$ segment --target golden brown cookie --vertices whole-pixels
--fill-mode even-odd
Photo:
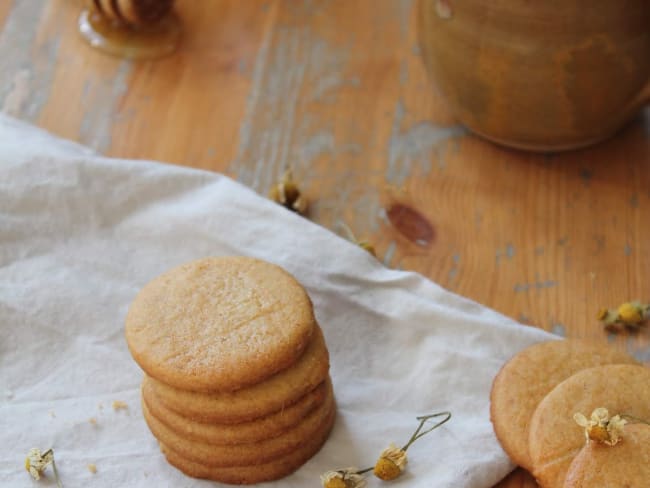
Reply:
[[[556,386],[539,404],[532,417],[530,424],[529,450],[533,467],[533,473],[542,488],[555,488],[562,487],[569,467],[573,459],[585,443],[584,429],[575,423],[573,417],[575,413],[581,413],[589,417],[596,408],[602,407],[607,409],[611,415],[625,414],[644,419],[650,418],[650,368],[638,365],[605,365],[580,371]]]
[[[214,257],[197,260],[177,267],[154,279],[141,290],[131,305],[126,318],[126,337],[132,356],[148,375],[176,388],[202,392],[231,391],[257,383],[290,366],[300,357],[313,332],[315,321],[311,302],[304,288],[288,273],[276,265],[248,257]]]
[[[529,422],[536,407],[546,394],[562,381],[578,371],[591,367],[607,364],[620,363],[637,363],[634,359],[626,354],[604,346],[592,345],[570,340],[558,340],[536,344],[521,351],[506,363],[495,378],[492,387],[490,413],[495,433],[502,446],[513,462],[531,471],[532,465],[528,451]]]
[[[210,394],[198,393],[176,389],[150,378],[145,378],[145,382],[150,382],[156,396],[165,406],[184,416],[198,421],[222,423],[237,423],[251,420],[276,412],[285,406],[294,403],[325,380],[328,376],[329,366],[329,355],[320,327],[315,324],[312,338],[304,353],[295,364],[260,383],[234,392]]]
[[[569,468],[564,484],[564,488],[640,488],[650,486],[650,425],[644,424],[627,424],[624,429],[621,440],[618,444],[611,446],[596,442],[591,442],[583,447],[573,460]]]
[[[165,407],[156,397],[149,382],[144,381],[142,385],[142,396],[150,414],[167,427],[183,438],[211,444],[219,444],[224,445],[257,442],[276,436],[296,425],[311,412],[325,402],[330,401],[333,395],[331,381],[328,379],[294,403],[270,415],[247,422],[232,424],[202,423],[187,418]]]
[[[170,464],[189,476],[234,484],[251,484],[280,479],[294,472],[317,453],[326,441],[333,425],[335,417],[334,412],[304,444],[300,445],[283,455],[259,464],[252,464],[245,466],[221,467],[208,466],[189,460],[165,444],[161,443],[161,449]]]
[[[272,438],[257,442],[241,444],[225,445],[210,444],[186,439],[176,433],[152,416],[143,400],[142,405],[143,415],[154,436],[163,444],[173,447],[175,452],[187,459],[207,466],[226,467],[231,466],[260,464],[283,455],[303,444],[313,436],[317,435],[326,426],[331,422],[331,418],[335,413],[335,403],[332,395],[325,402],[310,413],[295,426]]]

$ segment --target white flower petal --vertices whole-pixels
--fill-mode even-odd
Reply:
[[[607,409],[602,407],[599,407],[594,410],[591,415],[592,420],[593,420],[599,423],[604,422],[606,422],[609,418],[609,413]]]
[[[574,421],[580,426],[584,428],[588,427],[589,425],[589,420],[581,413],[575,413],[573,417]]]

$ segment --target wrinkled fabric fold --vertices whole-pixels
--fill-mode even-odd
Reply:
[[[489,393],[493,376],[507,359],[529,344],[554,337],[538,329],[522,325],[472,301],[449,292],[417,273],[388,269],[363,250],[318,225],[291,213],[223,175],[153,162],[110,159],[5,116],[0,118],[0,486],[23,486],[30,482],[23,461],[30,447],[52,448],[64,486],[80,486],[91,481],[94,487],[216,486],[185,477],[166,462],[142,417],[139,398],[140,371],[130,356],[123,335],[124,316],[133,297],[147,281],[179,263],[206,256],[234,254],[253,256],[279,264],[297,277],[309,292],[331,354],[331,371],[339,412],[333,433],[323,449],[296,473],[274,485],[291,488],[318,486],[321,472],[351,465],[368,466],[391,441],[402,445],[417,426],[417,415],[451,410],[452,420],[410,447],[407,471],[394,485],[412,488],[448,487],[489,488],[512,468],[493,433],[489,418]],[[113,410],[112,401],[124,401],[129,408]],[[94,475],[86,467],[90,462],[98,467]]]

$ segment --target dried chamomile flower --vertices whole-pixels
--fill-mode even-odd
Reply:
[[[54,454],[52,449],[49,449],[44,452],[37,448],[31,448],[28,452],[28,454],[25,460],[25,468],[34,480],[40,480],[48,466],[51,465],[53,470],[57,487],[62,488],[58,473],[54,459]]]
[[[289,209],[301,215],[305,215],[307,208],[307,202],[293,178],[291,170],[287,170],[284,175],[281,181],[273,186],[269,191],[269,198]]]
[[[321,483],[323,488],[364,488],[368,485],[366,480],[357,468],[351,467],[335,471],[329,471],[321,475]]]
[[[607,409],[601,407],[594,410],[591,415],[589,420],[581,413],[574,414],[574,419],[577,424],[585,429],[585,437],[588,444],[591,440],[603,443],[610,446],[616,445],[619,441],[625,425],[628,422],[619,415],[612,416],[611,418]]]
[[[600,308],[597,313],[596,318],[601,321],[605,321],[609,319],[610,314],[610,310],[606,308]]]
[[[42,453],[39,448],[31,448],[25,460],[25,467],[34,480],[39,480],[46,468],[52,464],[53,460],[53,452],[51,449]]]
[[[618,316],[620,321],[627,324],[632,324],[636,325],[641,323],[645,319],[644,314],[644,309],[640,304],[627,302],[628,303],[624,303],[618,307]]]
[[[333,471],[329,471],[321,476],[321,483],[324,488],[361,488],[365,487],[367,483],[362,475],[373,470],[374,475],[379,478],[386,481],[395,479],[403,472],[408,461],[406,453],[407,449],[418,439],[447,422],[451,417],[451,412],[442,412],[424,416],[416,417],[419,423],[418,427],[404,446],[400,448],[392,443],[387,448],[382,451],[374,467],[359,470],[355,468],[349,468]],[[444,415],[444,419],[434,424],[423,430],[426,423],[432,419]]]
[[[634,329],[638,329],[650,316],[650,304],[645,304],[638,301],[633,301],[629,302],[625,302],[615,309],[611,309],[603,308],[598,311],[597,315],[597,319],[601,321],[607,329],[615,331],[623,327]]]
[[[364,239],[357,239],[352,231],[344,222],[340,221],[339,224],[344,231],[348,239],[353,242],[360,247],[365,250],[373,256],[376,257],[376,252],[374,247],[371,243]]]
[[[374,246],[370,243],[364,240],[360,240],[362,241],[357,241],[357,245],[368,252],[369,253],[373,256],[376,257],[376,252]]]
[[[398,477],[404,470],[408,461],[406,450],[398,447],[391,443],[388,448],[384,449],[381,453],[375,465],[373,472],[377,477],[383,480],[392,480]]]

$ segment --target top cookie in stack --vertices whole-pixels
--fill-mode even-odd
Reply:
[[[289,274],[279,267],[260,260],[242,257],[221,257],[198,260],[168,271],[145,286],[131,305],[126,320],[126,338],[133,357],[145,372],[142,390],[143,415],[170,462],[189,475],[233,483],[253,483],[283,477],[296,469],[318,451],[326,439],[334,421],[335,407],[329,372],[329,357],[323,335],[315,319],[311,302],[304,288]]]

